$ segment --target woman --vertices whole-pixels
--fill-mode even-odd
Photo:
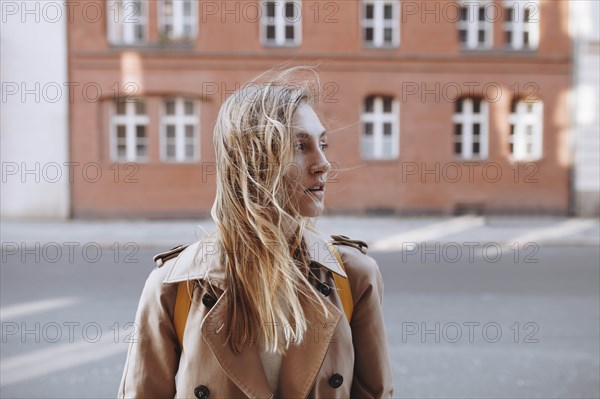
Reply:
[[[153,270],[146,282],[136,316],[137,339],[130,344],[118,397],[194,398],[391,398],[393,386],[381,307],[383,282],[375,261],[367,255],[365,243],[337,236],[332,247],[315,232],[312,219],[322,213],[327,174],[331,167],[325,156],[328,136],[313,108],[317,100],[308,83],[292,83],[291,76],[305,68],[290,68],[271,81],[249,84],[229,97],[220,108],[214,134],[217,168],[217,194],[211,213],[218,229],[214,234],[186,247],[181,247],[155,257],[159,267]],[[179,335],[174,321],[181,282],[185,282],[191,303]]]

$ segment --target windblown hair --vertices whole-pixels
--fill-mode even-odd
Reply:
[[[293,178],[293,160],[295,144],[293,118],[295,112],[303,102],[314,107],[316,99],[310,80],[293,81],[292,77],[298,72],[314,72],[312,67],[295,67],[278,72],[275,77],[263,82],[254,80],[230,96],[221,106],[214,131],[214,142],[216,157],[217,193],[211,212],[218,229],[219,244],[226,272],[226,281],[230,297],[226,329],[232,350],[238,354],[244,345],[258,343],[262,349],[283,354],[291,343],[301,343],[309,327],[304,312],[304,306],[315,306],[328,315],[326,304],[309,282],[310,272],[308,250],[302,238],[305,229],[312,229],[310,219],[300,215],[297,199],[293,195],[300,182]],[[277,326],[286,326],[284,337]]]

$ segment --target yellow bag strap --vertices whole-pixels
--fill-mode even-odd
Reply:
[[[348,321],[350,323],[352,317],[353,311],[353,300],[349,282],[348,278],[346,278],[336,273],[332,273],[336,287],[345,313]],[[340,255],[335,247],[331,242],[327,242],[330,249],[334,254],[338,262],[345,272],[345,267],[343,263]]]
[[[183,281],[178,284],[177,293],[174,312],[174,320],[173,320],[176,333],[180,346],[182,346],[183,340],[183,336],[188,316],[189,311],[191,304],[190,294],[188,291],[188,281]]]
[[[174,312],[174,326],[178,340],[181,346],[183,342],[183,336],[191,304],[190,293],[187,285],[188,281],[183,281],[178,284],[176,300]],[[347,320],[350,324],[353,312],[353,300],[349,282],[347,278],[341,276],[336,273],[332,273],[334,280]],[[335,256],[342,269],[346,271],[340,255],[335,247],[331,242],[327,242],[328,246]]]

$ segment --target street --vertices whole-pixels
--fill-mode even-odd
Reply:
[[[542,246],[524,251],[505,249],[500,256],[484,256],[476,250],[457,256],[456,248],[436,249],[434,243],[415,251],[369,251],[379,264],[385,281],[384,309],[395,381],[395,398],[596,398],[600,395],[599,378],[599,249],[591,246]],[[138,300],[146,277],[153,267],[151,256],[167,248],[90,247],[86,248],[41,247],[39,251],[3,253],[1,276],[2,332],[2,398],[115,398],[125,360],[127,345]]]

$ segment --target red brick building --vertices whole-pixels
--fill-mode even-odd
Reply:
[[[215,191],[212,133],[219,107],[228,94],[261,72],[287,61],[292,65],[319,63],[321,95],[317,111],[330,134],[329,158],[336,168],[325,197],[327,212],[459,213],[466,211],[567,213],[570,204],[569,95],[571,80],[571,40],[568,30],[568,1],[451,1],[357,0],[321,1],[310,0],[178,1],[101,0],[69,3],[70,156],[73,164],[72,213],[74,217],[189,217],[209,215]]]

